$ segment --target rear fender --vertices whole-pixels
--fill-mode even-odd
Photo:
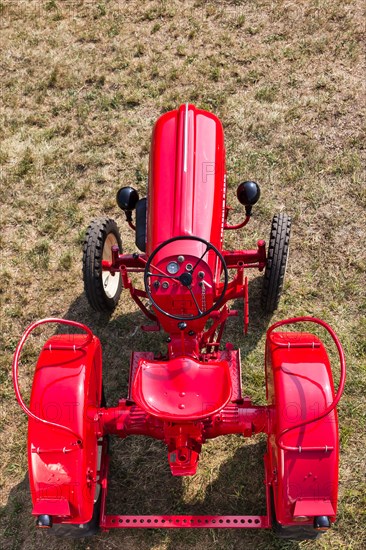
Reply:
[[[329,516],[332,522],[335,518],[337,505],[339,448],[337,414],[335,408],[323,418],[293,429],[299,423],[317,418],[334,402],[334,386],[328,357],[322,342],[315,336],[309,333],[281,332],[268,334],[266,345],[266,381],[267,397],[270,413],[270,423],[268,443],[269,467],[270,482],[272,486],[276,519],[282,525],[313,523],[313,516],[320,515]]]
[[[91,411],[100,405],[102,373],[101,348],[99,340],[94,335],[86,347],[80,346],[85,340],[85,335],[57,335],[50,338],[44,346],[39,357],[34,376],[30,402],[30,411],[42,419],[70,428],[74,433],[79,434],[82,441],[81,446],[70,432],[42,422],[30,417],[28,425],[28,451],[29,473],[34,515],[45,514],[52,515],[54,523],[86,523],[92,518],[97,481],[98,457],[97,423]]]

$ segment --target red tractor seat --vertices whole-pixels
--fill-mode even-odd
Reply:
[[[132,390],[132,398],[138,405],[150,414],[165,420],[176,421],[201,419],[220,411],[230,400],[232,391],[229,367],[227,361],[205,362],[200,362],[190,357],[183,356],[167,361],[149,361],[145,359],[140,359]]]

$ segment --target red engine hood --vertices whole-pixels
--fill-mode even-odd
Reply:
[[[153,129],[150,159],[148,194],[147,253],[149,254],[162,242],[172,237],[190,235],[201,237],[212,243],[221,251],[226,188],[224,139],[222,125],[218,118],[211,113],[197,109],[192,105],[184,104],[177,110],[171,111],[161,116],[157,121]],[[196,246],[192,240],[191,245]]]

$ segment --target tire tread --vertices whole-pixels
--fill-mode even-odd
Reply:
[[[94,310],[101,312],[109,313],[114,310],[118,302],[122,288],[121,281],[115,296],[110,299],[105,293],[102,281],[102,258],[104,243],[109,233],[113,233],[116,237],[121,253],[122,251],[122,244],[118,228],[116,223],[113,219],[107,218],[100,218],[92,221],[87,229],[83,245],[83,276],[85,293],[89,303]]]
[[[286,268],[291,228],[291,217],[286,214],[281,213],[274,216],[272,222],[268,249],[267,260],[262,288],[261,305],[265,312],[272,313],[277,309],[283,286]]]

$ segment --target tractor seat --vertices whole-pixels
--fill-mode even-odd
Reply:
[[[149,361],[140,358],[132,389],[132,397],[135,402],[148,413],[159,418],[172,421],[193,420],[204,418],[219,411],[227,404],[230,399],[232,391],[228,361],[200,362],[190,357],[183,356],[167,361]]]

